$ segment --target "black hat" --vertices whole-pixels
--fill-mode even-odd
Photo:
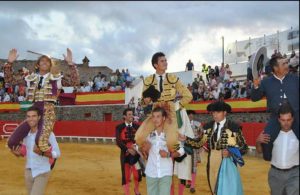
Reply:
[[[193,110],[187,110],[186,113],[187,111],[187,115],[193,114],[194,115],[197,113]]]
[[[217,101],[215,102],[214,102],[208,105],[207,107],[207,111],[211,112],[214,111],[226,111],[227,113],[231,112],[231,106],[228,104],[222,101]]]
[[[161,94],[157,89],[155,89],[154,85],[150,85],[150,87],[144,91],[142,95],[143,95],[143,99],[144,98],[150,97],[151,98],[153,102],[155,102],[160,98]]]

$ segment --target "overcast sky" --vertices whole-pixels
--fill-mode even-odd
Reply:
[[[75,63],[80,63],[85,55],[90,59],[90,65],[97,66],[106,65],[113,69],[129,68],[130,72],[136,75],[152,73],[151,58],[156,51],[163,51],[167,56],[169,64],[168,72],[184,70],[186,62],[191,59],[196,66],[196,70],[200,70],[200,64],[205,63],[215,65],[220,63],[222,58],[221,51],[221,36],[225,36],[225,45],[236,40],[240,40],[272,34],[279,30],[285,30],[299,25],[299,2],[280,2],[276,1],[268,2],[143,2],[57,2],[0,2],[0,58],[7,58],[9,48],[17,48],[20,53],[20,59],[33,58],[25,51],[30,50],[50,55],[60,59],[68,46],[73,50]]]

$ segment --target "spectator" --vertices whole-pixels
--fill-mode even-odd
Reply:
[[[208,77],[210,78],[214,76],[215,76],[215,72],[213,68],[210,67],[212,66],[208,66]]]
[[[247,96],[246,90],[246,86],[244,85],[243,85],[239,87],[238,98],[246,98]]]
[[[190,59],[186,65],[186,71],[190,71],[194,70],[194,65],[191,61]]]
[[[217,88],[211,88],[213,89],[212,92],[213,98],[214,100],[218,100],[219,98],[220,90],[219,92]]]
[[[198,99],[198,88],[199,86],[198,85],[197,78],[195,78],[193,83],[192,84],[192,89],[193,101],[197,101]]]
[[[216,64],[214,72],[216,77],[219,77],[219,68]]]
[[[209,82],[208,74],[209,72],[207,71],[209,71],[207,66],[205,65],[207,64],[202,64],[202,72],[206,77],[207,82]]]
[[[11,97],[10,97],[9,93],[5,92],[7,93],[4,93],[3,102],[10,102],[11,101]]]
[[[220,80],[223,81],[224,81],[225,71],[225,67],[223,62],[221,65],[221,67],[219,72]]]
[[[230,69],[229,64],[226,64],[225,69],[224,79],[225,81],[230,79],[230,78],[232,74],[231,70]]]
[[[229,88],[225,87],[224,99],[226,100],[227,99],[231,98],[231,90]]]
[[[25,101],[25,97],[24,96],[19,94],[18,97],[18,102],[22,102]]]
[[[132,97],[128,105],[128,109],[129,108],[135,109],[135,106],[134,97]]]

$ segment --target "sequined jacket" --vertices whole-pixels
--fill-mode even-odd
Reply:
[[[161,96],[158,100],[158,102],[161,102],[174,101],[178,92],[181,97],[182,95],[182,97],[179,103],[180,103],[182,107],[187,104],[192,100],[192,95],[185,85],[181,82],[177,76],[173,74],[166,73],[166,78],[164,79],[163,86],[163,93],[162,91]],[[156,89],[159,89],[159,85],[154,73],[144,79],[144,84],[143,91],[144,91],[150,87],[150,85],[154,85]]]
[[[27,83],[27,89],[26,100],[33,102],[41,101],[56,102],[58,95],[58,89],[60,89],[61,85],[61,80],[62,76],[59,74],[54,74],[50,73],[48,77],[45,78],[44,84],[41,89],[38,89],[38,86],[39,78],[37,74],[31,73],[33,74],[25,76],[25,80]],[[4,66],[4,78],[6,83],[10,83],[11,84],[15,83],[15,79],[13,72],[12,64],[8,63],[7,62]],[[79,76],[78,71],[76,65],[69,65],[70,71],[71,76],[70,79],[72,86],[78,86],[79,84]]]
[[[212,137],[214,125],[214,121],[208,122],[210,123],[205,124],[203,128],[205,132],[201,138],[196,139],[188,138],[187,136],[186,144],[194,148],[199,148],[203,146],[203,145],[207,143],[207,146],[208,150],[214,149],[219,150],[225,149],[228,147],[237,147],[240,151],[242,155],[246,153],[248,149],[248,147],[245,140],[243,135],[242,132],[241,126],[234,122],[227,119],[221,131],[221,137],[216,143],[216,144],[212,141]]]

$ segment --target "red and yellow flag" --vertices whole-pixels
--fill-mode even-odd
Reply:
[[[78,105],[82,105],[101,104],[125,104],[125,92],[123,91],[118,91],[114,92],[99,92],[81,93],[77,93],[76,95],[75,104]]]
[[[232,112],[251,112],[266,111],[267,107],[266,106],[266,99],[263,99],[259,101],[255,102],[254,102],[249,99],[243,98],[241,99],[225,100],[225,102],[229,104],[231,106],[232,110]],[[207,109],[208,104],[212,103],[214,101],[201,101],[199,102],[194,102],[190,103],[184,107],[188,110],[193,110],[197,113],[207,113],[206,107]]]
[[[18,103],[7,102],[4,102],[0,103],[0,112],[16,112],[20,110],[20,104]]]

